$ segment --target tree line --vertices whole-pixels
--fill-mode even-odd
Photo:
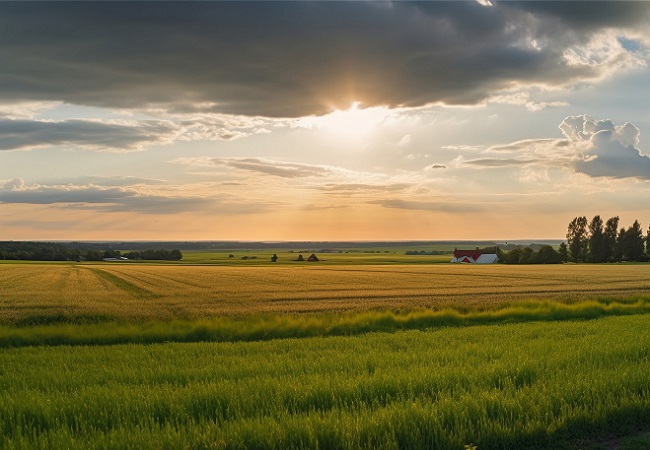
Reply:
[[[597,214],[589,223],[585,216],[575,218],[569,223],[566,237],[567,241],[564,251],[566,261],[577,262],[589,262],[596,263],[626,261],[648,261],[650,254],[650,228],[645,237],[639,221],[635,220],[633,224],[627,228],[621,227],[619,230],[619,216],[613,217],[605,221]]]
[[[562,242],[557,250],[548,245],[542,246],[537,252],[528,247],[522,248],[516,248],[508,252],[498,250],[499,262],[507,264],[555,264],[565,262],[578,262],[601,263],[627,261],[637,262],[650,260],[650,227],[645,236],[640,224],[637,219],[629,228],[619,227],[620,220],[618,216],[609,218],[606,222],[597,214],[590,222],[585,216],[576,217],[569,223],[566,236],[566,243]]]
[[[536,251],[530,247],[521,247],[515,248],[507,252],[503,252],[501,249],[497,249],[497,253],[500,263],[507,264],[557,264],[562,263],[564,259],[560,251],[555,250],[551,245],[543,245]]]
[[[152,260],[181,260],[183,256],[180,250],[154,249],[127,252],[123,254],[118,250],[106,249],[99,249],[92,247],[85,247],[76,243],[66,244],[62,243],[6,241],[0,243],[0,259],[9,260],[61,261],[100,261],[106,258],[117,258],[124,257],[129,259]]]

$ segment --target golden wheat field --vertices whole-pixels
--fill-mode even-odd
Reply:
[[[437,265],[327,266],[294,267],[278,266],[238,267],[171,265],[66,264],[3,264],[0,268],[0,324],[37,323],[39,318],[63,317],[73,320],[163,320],[175,318],[187,319],[256,313],[293,313],[379,309],[448,308],[474,310],[491,309],[524,300],[551,299],[570,303],[586,299],[632,297],[649,293],[650,286],[650,265],[616,265],[490,266]]]

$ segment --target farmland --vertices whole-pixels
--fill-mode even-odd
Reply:
[[[0,266],[0,324],[36,325],[57,322],[97,322],[115,320],[130,321],[188,319],[269,313],[274,314],[382,310],[442,309],[449,308],[462,311],[495,309],[524,301],[545,299],[573,303],[583,300],[606,299],[628,300],[647,293],[650,286],[650,265],[584,265],[524,266],[400,265],[271,266],[207,266],[118,264],[7,264]]]
[[[458,449],[563,448],[602,449],[599,443],[617,440],[616,448],[627,449],[625,436],[650,431],[650,352],[648,284],[650,265],[482,266],[336,263],[313,265],[237,264],[218,265],[172,264],[0,264],[0,387],[0,448],[20,449],[43,448],[425,448]]]

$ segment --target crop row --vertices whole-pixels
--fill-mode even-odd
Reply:
[[[479,310],[494,309],[525,300],[544,299],[569,303],[600,298],[622,298],[647,294],[650,265],[626,265],[498,266],[418,265],[288,267],[282,266],[239,267],[126,264],[105,265],[67,264],[3,264],[0,275],[0,325],[29,325],[53,323],[69,323],[187,319],[260,313],[300,313],[320,311],[435,309]]]

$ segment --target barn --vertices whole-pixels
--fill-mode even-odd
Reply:
[[[455,249],[453,259],[452,257],[451,263],[459,263],[482,264],[492,264],[498,262],[498,257],[496,253],[485,253],[478,249],[472,250],[461,250]]]

